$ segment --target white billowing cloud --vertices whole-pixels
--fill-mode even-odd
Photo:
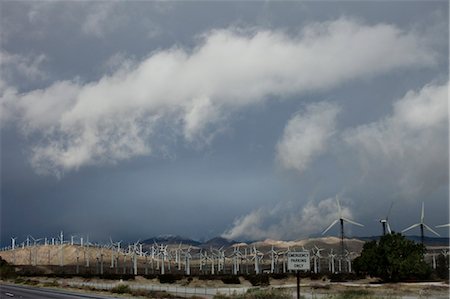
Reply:
[[[64,130],[67,135],[55,137],[50,136],[43,140],[42,144],[37,145],[32,149],[31,165],[41,174],[53,174],[60,178],[66,169],[78,169],[81,165],[112,162],[130,158],[131,157],[149,154],[151,150],[150,146],[145,142],[146,138],[152,134],[153,122],[157,119],[149,117],[143,117],[138,113],[129,113],[123,118],[117,118],[105,119],[100,122],[92,124],[80,124],[80,126],[71,127]]]
[[[309,166],[313,159],[320,155],[325,149],[329,138],[335,133],[336,117],[339,112],[339,108],[336,105],[324,102],[309,105],[303,113],[297,113],[294,117],[290,119],[286,126],[282,137],[277,146],[277,159],[283,168],[288,169],[293,169],[302,172]]]
[[[318,90],[328,89],[348,81],[406,67],[428,66],[434,63],[434,55],[414,33],[405,32],[392,25],[382,24],[371,26],[349,19],[343,18],[334,21],[310,25],[295,37],[278,31],[237,32],[237,30],[217,30],[206,33],[196,48],[189,50],[176,47],[154,53],[136,65],[127,64],[113,73],[109,73],[97,81],[82,83],[67,80],[54,83],[45,89],[22,93],[2,94],[2,106],[28,131],[39,131],[43,137],[33,150],[33,164],[50,172],[61,173],[84,165],[106,161],[101,156],[107,151],[108,161],[113,162],[149,152],[149,148],[154,147],[150,134],[159,123],[170,126],[189,142],[209,140],[233,111],[244,106],[257,104],[275,95],[279,97]],[[120,124],[131,130],[129,139],[126,131],[120,130],[114,133]],[[130,141],[124,149],[115,145]]]
[[[448,143],[449,139],[448,122],[448,84],[430,84],[425,86],[419,91],[410,91],[401,99],[394,103],[392,114],[376,122],[350,129],[343,133],[344,139],[351,149],[359,153],[359,160],[367,177],[382,171],[387,176],[392,176],[405,197],[414,199],[419,195],[427,194],[439,186],[448,183]]]
[[[233,223],[233,227],[229,230],[223,233],[222,237],[229,239],[246,239],[250,238],[255,240],[268,238],[269,232],[265,231],[262,227],[265,218],[267,220],[269,211],[261,208],[253,211],[246,215],[236,219]]]
[[[285,203],[269,208],[260,208],[251,212],[246,215],[236,219],[233,223],[233,227],[222,234],[222,237],[229,239],[261,240],[267,238],[280,240],[283,239],[297,239],[301,237],[305,237],[311,234],[319,233],[328,227],[332,222],[338,218],[338,210],[336,198],[328,198],[318,202],[312,201],[307,202],[303,207],[298,206],[300,203]],[[341,212],[343,217],[352,219],[352,214],[349,208],[344,205]],[[331,230],[330,234],[334,233]]]

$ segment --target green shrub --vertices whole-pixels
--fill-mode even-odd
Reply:
[[[39,281],[30,279],[28,279],[24,281],[24,284],[29,285],[35,286],[39,284]]]
[[[171,284],[177,282],[175,281],[180,280],[184,277],[182,275],[166,274],[162,275],[160,275],[158,276],[160,283],[167,283]]]
[[[51,282],[47,282],[43,283],[43,286],[46,287],[59,287],[59,283],[57,281],[53,281]]]
[[[2,259],[2,257],[0,257],[0,279],[12,279],[16,277],[17,276],[15,270],[15,268],[8,263],[7,262],[6,260]]]
[[[249,281],[252,285],[253,286],[266,286],[270,285],[270,283],[269,276],[265,274],[260,274],[256,275],[249,275],[244,278]]]
[[[213,297],[215,299],[271,299],[291,299],[292,295],[290,291],[285,289],[250,289],[244,294],[232,295],[228,296],[226,295],[218,294]]]
[[[339,293],[338,296],[339,299],[348,299],[370,297],[371,294],[372,293],[367,290],[361,289],[354,289],[356,290],[349,289],[351,290],[346,290]]]
[[[113,293],[122,294],[131,293],[131,290],[129,286],[124,284],[120,284],[116,286],[110,291]]]
[[[14,281],[15,284],[21,284],[25,283],[25,279],[24,279],[21,277],[17,277]]]
[[[274,279],[284,279],[288,278],[288,274],[286,273],[274,273],[270,274],[270,277]]]
[[[222,276],[222,278],[221,279],[224,284],[240,284],[239,276],[235,275],[230,275],[226,276]]]
[[[354,268],[357,273],[363,274],[367,274],[373,277],[378,277],[385,281],[393,281],[391,282],[410,280],[427,279],[431,273],[431,268],[424,262],[424,254],[427,250],[423,244],[417,244],[412,241],[408,240],[402,235],[397,233],[393,233],[381,237],[379,241],[372,241],[364,244],[361,255],[354,260]]]

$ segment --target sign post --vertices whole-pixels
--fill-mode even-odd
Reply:
[[[300,270],[306,271],[310,270],[310,255],[308,251],[301,251],[297,252],[292,252],[288,253],[288,270],[294,270],[296,271],[297,279],[297,299],[300,299]]]

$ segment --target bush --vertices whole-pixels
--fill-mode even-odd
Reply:
[[[329,278],[331,282],[344,282],[356,280],[363,278],[365,277],[354,273],[335,273],[333,274],[329,274],[328,278]]]
[[[312,280],[321,280],[323,276],[323,274],[319,273],[315,273],[312,272],[309,274],[309,278]],[[302,274],[301,277],[303,277]],[[308,277],[308,276],[304,276],[307,277]]]
[[[160,283],[167,283],[171,284],[177,282],[175,281],[180,280],[184,277],[182,275],[166,274],[162,275],[160,275],[158,276]]]
[[[14,281],[15,284],[21,284],[25,283],[25,279],[24,279],[21,277],[17,277]]]
[[[11,279],[16,277],[15,268],[8,263],[3,259],[0,256],[0,279]]]
[[[286,273],[274,273],[270,274],[270,277],[274,279],[284,279],[288,278],[288,274]]]
[[[222,276],[222,278],[221,279],[224,284],[240,284],[239,276],[235,275],[230,275],[226,276]]]
[[[371,294],[372,293],[367,290],[361,289],[363,290],[360,289],[356,290],[346,290],[339,293],[337,295],[336,299],[349,299],[368,298],[372,298]]]
[[[221,276],[208,274],[203,274],[205,275],[199,275],[198,279],[201,280],[220,280],[221,278]]]
[[[39,284],[39,281],[30,279],[28,279],[24,281],[24,284],[28,285],[35,286]]]
[[[449,256],[439,255],[436,260],[436,275],[441,279],[449,280],[449,272],[448,268],[449,262]]]
[[[259,274],[255,275],[249,275],[244,278],[249,281],[252,285],[253,286],[266,286],[270,285],[270,283],[269,276],[265,274]]]
[[[249,289],[246,294],[232,295],[228,296],[226,295],[218,294],[213,297],[215,299],[256,299],[291,299],[292,295],[290,291],[289,290],[277,289]]]
[[[45,287],[59,287],[59,285],[57,281],[53,281],[51,282],[44,282],[43,285]]]
[[[122,294],[131,293],[131,290],[129,286],[124,284],[120,284],[116,286],[110,291],[113,293]]]

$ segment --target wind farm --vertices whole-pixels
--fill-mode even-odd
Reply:
[[[65,238],[62,230],[58,235],[38,238],[28,235],[23,241],[15,237],[11,237],[11,245],[0,249],[0,257],[14,267],[16,274],[44,282],[50,277],[74,277],[65,281],[72,287],[84,287],[89,286],[95,288],[106,285],[112,290],[117,284],[116,279],[142,279],[129,285],[138,288],[159,288],[170,292],[174,292],[169,285],[163,286],[168,281],[175,286],[182,282],[184,286],[176,286],[183,292],[218,294],[228,287],[228,292],[246,292],[249,288],[261,286],[261,281],[254,277],[267,277],[263,285],[289,290],[292,285],[287,282],[295,273],[287,268],[289,252],[306,252],[310,254],[310,270],[302,274],[305,279],[311,279],[309,286],[314,285],[314,279],[321,277],[330,283],[339,277],[345,277],[343,281],[353,281],[358,285],[358,281],[362,279],[358,265],[353,265],[362,254],[368,238],[346,237],[343,228],[344,221],[362,228],[362,224],[343,216],[340,202],[336,199],[336,218],[321,234],[330,233],[333,226],[340,222],[337,236],[326,236],[289,241],[272,240],[268,239],[254,242],[241,242],[219,238],[210,241],[202,242],[171,235],[166,235],[126,243],[109,238],[109,242],[99,243],[90,241],[88,236],[77,234]],[[449,238],[440,238],[437,244],[428,242],[423,233],[415,240],[425,247],[426,253],[422,258],[433,273],[443,268],[449,272]],[[375,241],[395,233],[387,222],[392,210],[392,203],[383,225],[379,236],[371,238]],[[424,204],[422,204],[420,222],[402,230],[406,232],[421,225],[437,235],[424,220]],[[218,281],[215,292],[206,281]],[[436,229],[446,230],[449,225],[436,225]],[[82,282],[75,277],[90,279]],[[449,290],[444,285],[441,290]]]
[[[308,275],[332,276],[337,275],[355,275],[355,270],[352,264],[361,253],[368,238],[347,237],[344,233],[344,223],[349,223],[362,228],[362,224],[343,216],[341,203],[336,198],[336,219],[322,231],[322,235],[329,233],[334,225],[340,224],[338,236],[317,237],[293,241],[266,240],[249,242],[241,242],[219,238],[210,241],[202,242],[170,235],[164,235],[129,243],[109,238],[109,242],[99,243],[90,241],[89,236],[75,235],[65,238],[62,230],[58,235],[38,238],[29,235],[23,240],[12,237],[10,246],[0,249],[0,257],[15,267],[17,274],[37,276],[68,275],[111,278],[116,277],[154,277],[172,275],[183,277],[207,277],[275,275],[289,275],[293,273],[287,269],[287,257],[289,253],[298,251],[309,252],[311,256],[311,271]],[[435,243],[428,244],[421,228],[420,243],[426,246],[425,262],[434,270],[438,267],[449,269],[448,258],[450,249],[447,237]],[[406,232],[417,227],[422,227],[439,236],[424,220],[424,204],[422,204],[420,222],[401,231]],[[371,239],[376,239],[394,233],[388,221],[392,208],[392,203],[387,215],[382,222],[382,235]],[[445,230],[449,225],[436,225],[437,229]],[[437,266],[437,259],[441,264]]]

